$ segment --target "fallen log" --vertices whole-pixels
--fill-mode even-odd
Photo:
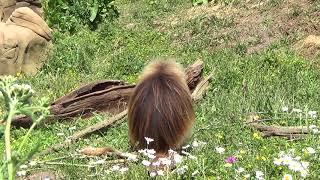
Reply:
[[[38,155],[45,155],[54,152],[58,151],[63,148],[69,147],[72,144],[76,142],[81,138],[108,127],[115,123],[116,123],[122,120],[127,114],[127,109],[125,109],[125,110],[112,117],[108,119],[88,127],[75,133],[64,141],[64,142],[53,145],[47,149],[39,153]],[[193,91],[192,96],[192,98],[195,102],[195,100],[199,100],[199,97],[203,97],[204,92],[208,89],[209,84],[212,79],[212,74],[209,75],[209,76],[204,79],[200,81],[195,89],[199,89],[197,91]]]
[[[52,123],[56,122],[60,120],[66,120],[78,116],[85,117],[89,117],[94,112],[102,112],[107,113],[116,114],[125,110],[130,96],[134,89],[135,85],[129,85],[122,81],[118,80],[107,80],[88,84],[83,86],[60,98],[53,102],[50,107],[51,117],[46,119],[45,123]],[[203,79],[202,75],[203,69],[203,61],[198,60],[193,64],[186,68],[187,81],[190,91],[193,92],[199,82]],[[19,115],[12,121],[12,125],[16,127],[22,127],[27,128],[32,125],[32,120],[27,116],[23,115]]]

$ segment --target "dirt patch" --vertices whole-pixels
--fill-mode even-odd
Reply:
[[[18,177],[17,180],[49,180],[47,179],[54,180],[59,179],[55,172],[51,171],[37,171],[39,172],[34,172],[29,175],[25,177]]]
[[[231,48],[241,44],[246,45],[248,54],[259,52],[268,46],[273,42],[283,37],[287,37],[299,40],[307,35],[320,33],[320,12],[314,9],[316,2],[305,0],[289,0],[277,5],[271,5],[266,1],[262,3],[245,3],[235,6],[214,5],[212,2],[205,6],[194,7],[183,11],[169,17],[159,25],[162,32],[169,28],[180,26],[197,18],[201,17],[201,25],[213,17],[224,20],[232,19],[233,23],[232,26],[226,27],[214,28],[209,24],[208,28],[203,26],[201,32],[196,32],[188,29],[183,33],[174,36],[174,46],[176,45],[188,43],[196,39],[200,33],[208,38],[216,39],[219,38],[223,39],[220,44],[208,44],[208,50],[215,50],[218,48]]]
[[[210,4],[199,6],[193,7],[189,9],[182,11],[175,15],[173,15],[165,19],[165,21],[162,21],[164,25],[168,25],[168,23],[172,26],[181,24],[192,20],[198,17],[205,17],[209,18],[213,16],[220,18],[227,17],[238,12],[238,9],[234,8],[231,6],[226,6],[218,4],[219,5],[215,5],[212,3],[208,3]]]
[[[315,59],[318,57],[320,57],[320,36],[310,35],[304,39],[295,44],[294,48],[300,53],[309,59]],[[319,63],[318,61],[317,63]]]

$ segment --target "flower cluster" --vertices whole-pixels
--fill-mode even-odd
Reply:
[[[224,154],[225,150],[225,148],[221,147],[216,147],[215,150],[220,154]]]
[[[226,164],[223,166],[227,167],[231,167],[232,165],[233,164],[237,162],[237,157],[233,155],[230,156],[226,158],[228,159],[225,160]],[[216,147],[215,149],[217,153],[222,154],[226,153],[225,152],[225,148],[221,147]]]
[[[314,119],[318,117],[317,114],[317,112],[315,111],[309,111],[305,114],[307,115]],[[302,114],[303,111],[300,109],[296,108],[292,108],[291,112],[293,113],[297,113]],[[287,112],[289,112],[289,108],[286,106],[284,107],[282,107],[282,111],[285,112],[289,113]]]
[[[292,179],[292,175],[288,174],[285,174],[282,179],[283,180],[292,180],[293,178]]]
[[[111,170],[113,171],[117,171],[121,173],[122,174],[129,170],[129,168],[127,167],[117,165],[113,165],[115,166],[112,166]]]
[[[179,175],[183,174],[188,170],[188,166],[186,165],[182,165],[183,160],[186,158],[193,160],[198,159],[193,155],[188,152],[189,147],[190,148],[197,148],[207,144],[204,142],[194,140],[191,144],[182,147],[181,155],[177,152],[171,149],[168,152],[167,156],[163,157],[157,157],[156,152],[154,149],[142,149],[138,151],[141,155],[147,158],[141,161],[142,165],[143,165],[149,169],[151,178],[152,177],[159,176],[164,176],[166,170],[171,168],[172,167],[176,167],[178,168],[174,171]],[[145,138],[145,139],[148,145],[154,141],[152,138],[146,137]],[[192,176],[195,176],[198,172],[196,171],[192,173]]]
[[[247,151],[240,149],[236,154],[232,155],[226,157],[224,167],[228,168],[235,167],[239,166],[237,167],[239,168],[235,169],[236,175],[236,179],[249,179],[251,176],[250,172],[246,171],[246,169],[238,165],[234,166],[239,160],[243,158],[242,155],[246,154]],[[262,171],[258,170],[255,171],[255,178],[259,180],[264,180],[264,174]],[[225,153],[225,148],[218,146],[219,147],[215,147],[216,152],[221,155]],[[260,156],[264,159],[266,158],[264,156]]]
[[[14,92],[29,93],[33,94],[34,92],[34,91],[31,87],[30,85],[26,84],[13,84],[11,87],[11,91]]]
[[[264,180],[265,178],[264,177],[264,173],[261,171],[256,171],[255,174],[256,174],[256,178],[259,180]]]
[[[274,164],[278,166],[286,166],[291,170],[295,172],[300,172],[302,178],[308,176],[309,173],[308,172],[309,162],[303,161],[301,161],[301,157],[299,156],[294,156],[294,152],[293,150],[288,153],[283,152],[283,151],[279,153],[279,157],[278,158],[274,158]],[[308,150],[311,151],[313,154],[313,150],[311,149]]]
[[[28,164],[24,164],[19,166],[19,171],[16,172],[17,176],[26,176],[27,172],[27,169],[30,167],[32,167],[38,164],[34,161],[30,161]]]
[[[16,99],[20,101],[21,102],[27,102],[34,93],[34,91],[31,87],[30,85],[24,84],[13,84],[11,87],[10,92],[10,96],[14,99]]]
[[[320,131],[319,130],[317,126],[315,125],[310,125],[309,128],[313,134],[319,134]]]
[[[5,76],[0,78],[0,93],[1,91],[0,96],[5,98],[5,101],[10,102],[13,100],[19,101],[21,102],[25,102],[34,94],[34,90],[32,89],[30,85],[26,84],[18,84],[16,78],[12,76]]]
[[[315,111],[309,111],[308,114],[311,118],[317,118],[317,112]]]
[[[175,166],[179,164],[183,161],[183,157],[175,151],[173,150],[169,150],[168,155],[167,157],[159,157],[161,158],[156,157],[156,151],[153,149],[143,149],[138,151],[139,153],[148,158],[147,160],[145,159],[141,161],[142,164],[150,169],[151,169],[150,176],[152,177],[159,176],[163,176],[165,175],[164,172],[165,169],[170,169],[169,167]],[[177,170],[178,174],[182,172],[184,170]]]

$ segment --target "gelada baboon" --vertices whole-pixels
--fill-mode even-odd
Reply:
[[[150,149],[154,149],[157,153],[166,154],[169,149],[179,149],[186,139],[195,121],[195,113],[193,108],[193,104],[190,92],[186,82],[186,76],[180,64],[179,64],[173,60],[155,60],[146,66],[140,77],[138,82],[130,99],[128,107],[129,133],[131,143],[139,149],[149,148]],[[152,143],[147,144],[145,137],[154,139]]]

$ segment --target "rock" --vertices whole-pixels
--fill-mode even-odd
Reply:
[[[14,10],[6,22],[0,22],[0,74],[15,74],[22,71],[27,74],[32,74],[36,73],[38,69],[42,67],[42,61],[46,56],[46,54],[48,47],[51,43],[52,33],[51,35],[51,30],[43,19],[36,13],[31,9],[27,7],[22,7]]]
[[[21,8],[16,9],[12,14],[7,21],[7,24],[16,24],[16,25],[28,28],[34,31],[34,32],[48,40],[51,40],[52,37],[50,28],[48,26],[44,20],[32,10],[29,8],[25,7],[21,7]]]
[[[4,22],[7,21],[7,20],[15,9],[22,7],[28,7],[31,9],[40,16],[42,17],[43,16],[43,12],[41,3],[37,0],[0,0],[0,21]]]

